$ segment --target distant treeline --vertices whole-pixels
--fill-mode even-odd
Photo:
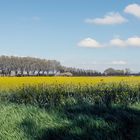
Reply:
[[[30,57],[24,57],[6,56],[0,56],[0,75],[3,76],[48,76],[46,75],[53,76],[55,75],[60,76],[58,75],[65,76],[95,76],[114,75],[131,75],[131,73],[129,69],[121,70],[116,70],[112,68],[107,69],[102,73],[95,70],[87,70],[75,68],[67,67],[61,65],[59,61],[53,60],[49,60],[36,58]],[[137,75],[139,75],[138,73]]]
[[[0,56],[0,74],[4,76],[11,76],[9,75],[21,76],[28,75],[26,76],[35,75],[43,75],[54,74],[61,70],[61,63],[55,60],[49,60],[36,58],[28,57],[23,57],[7,56]]]

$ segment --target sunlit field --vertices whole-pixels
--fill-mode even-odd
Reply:
[[[128,82],[126,83],[133,85],[131,84],[136,84],[140,83],[140,77],[136,76],[123,77],[119,76],[121,77],[0,77],[0,89],[4,90],[7,89],[13,89],[23,85],[32,85],[45,84],[50,85],[48,84],[59,85],[65,85],[65,84],[79,85],[79,84],[83,86],[88,85],[92,85],[103,82],[108,83],[113,83],[118,82],[116,83],[123,82]]]
[[[28,104],[38,104],[39,106],[48,107],[54,107],[62,106],[68,103],[73,104],[80,103],[101,104],[107,106],[114,104],[130,105],[131,104],[138,103],[140,98],[140,77],[129,76],[123,77],[109,77],[105,76],[107,77],[1,77],[0,80],[0,96],[2,100],[9,100],[12,102],[23,103]]]
[[[83,140],[87,139],[96,140],[102,139],[103,140],[127,140],[131,139],[136,140],[140,139],[140,132],[139,134],[140,126],[140,77],[131,76],[127,77],[116,77],[0,77],[0,123],[1,127],[0,134],[0,140],[46,140],[72,140]]]

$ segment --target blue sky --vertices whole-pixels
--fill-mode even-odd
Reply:
[[[0,0],[0,55],[5,55],[28,56],[39,57],[49,59],[55,59],[61,62],[63,65],[88,69],[95,69],[101,71],[109,67],[120,69],[129,68],[133,71],[140,71],[140,27],[139,29],[140,21],[140,1],[138,0],[91,0]]]

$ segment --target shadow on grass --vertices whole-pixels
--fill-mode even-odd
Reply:
[[[28,120],[28,118],[25,119],[21,125],[24,129],[23,129],[25,133],[30,139],[45,140],[139,140],[140,138],[140,111],[135,109],[130,108],[114,107],[109,108],[90,105],[75,105],[71,106],[68,106],[63,108],[60,113],[64,114],[66,120],[66,117],[70,123],[67,125],[63,125],[62,123],[61,127],[48,128],[44,129],[37,128],[36,124],[32,120]],[[39,135],[35,138],[31,137],[35,134],[33,133],[38,133]]]
[[[20,127],[23,131],[26,138],[27,136],[27,139],[32,140],[36,139],[35,138],[35,134],[38,133],[39,130],[36,124],[32,119],[27,118],[24,120],[23,121],[20,125]]]

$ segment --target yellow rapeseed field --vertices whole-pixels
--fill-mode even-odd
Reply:
[[[120,82],[124,81],[129,83],[132,84],[140,83],[140,77],[132,76],[128,76],[130,77],[0,77],[0,88],[1,90],[6,89],[13,89],[20,86],[25,85],[29,85],[42,84],[75,84],[80,84],[84,86],[84,85],[95,84],[101,82]]]

